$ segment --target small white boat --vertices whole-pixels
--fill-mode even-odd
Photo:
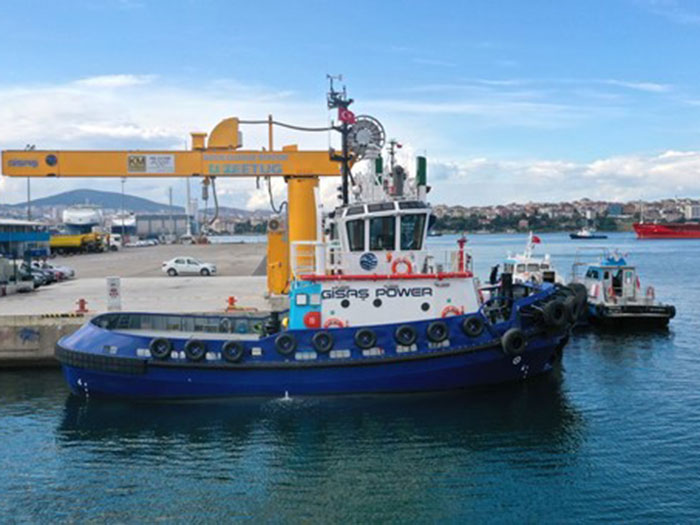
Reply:
[[[540,257],[533,254],[536,245],[541,243],[541,239],[530,231],[524,252],[520,254],[513,255],[509,253],[507,258],[504,262],[503,268],[503,272],[512,274],[514,283],[529,283],[540,284],[546,282],[564,284],[564,280],[554,267],[549,254]]]

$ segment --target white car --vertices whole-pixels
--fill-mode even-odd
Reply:
[[[190,257],[178,257],[162,263],[162,269],[167,275],[172,276],[191,274],[198,274],[203,276],[207,276],[216,274],[216,266],[213,264],[200,261]]]

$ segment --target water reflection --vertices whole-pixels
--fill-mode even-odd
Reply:
[[[68,446],[81,441],[129,440],[139,438],[180,439],[192,442],[222,439],[235,446],[243,446],[258,432],[264,432],[264,443],[279,444],[332,442],[342,445],[359,440],[385,444],[408,440],[467,447],[475,449],[493,444],[493,440],[518,441],[522,444],[547,442],[570,447],[580,438],[583,422],[580,414],[570,405],[562,391],[560,370],[551,374],[522,383],[477,391],[452,393],[281,399],[240,399],[208,402],[142,403],[85,399],[68,396],[58,435],[62,444]]]

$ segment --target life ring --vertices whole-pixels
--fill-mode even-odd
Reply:
[[[345,324],[340,319],[333,317],[331,317],[325,321],[323,327],[326,328],[341,328],[345,327]]]
[[[202,341],[193,339],[187,342],[184,347],[184,351],[187,358],[192,361],[200,361],[205,357],[207,350],[206,344]]]
[[[457,316],[462,315],[463,312],[458,308],[456,306],[450,305],[444,308],[441,313],[441,317],[445,318],[446,317],[451,315],[453,316]]]
[[[444,341],[448,338],[449,334],[449,329],[446,323],[442,321],[434,321],[429,324],[426,330],[426,334],[429,340],[434,343],[439,343]]]
[[[400,275],[408,275],[413,273],[413,267],[412,262],[406,257],[396,258],[392,264],[391,269],[393,274]],[[402,272],[398,272],[399,265],[405,265],[406,271]]]
[[[512,328],[506,331],[501,340],[501,343],[503,351],[506,355],[518,355],[523,353],[527,345],[527,341],[523,333],[518,328]]]
[[[154,338],[149,344],[149,350],[152,356],[156,359],[165,359],[169,357],[172,351],[172,343],[168,339],[162,338]]]
[[[407,325],[402,325],[397,328],[394,335],[396,341],[399,345],[406,346],[410,346],[414,344],[417,339],[417,333],[414,327],[411,325],[405,324]]]
[[[243,357],[245,352],[245,348],[243,344],[239,341],[227,341],[222,347],[221,352],[222,356],[225,360],[229,362],[236,363],[240,361]]]
[[[653,300],[655,297],[655,290],[653,286],[648,286],[646,290],[646,297]]]
[[[312,337],[311,341],[314,348],[318,353],[328,353],[333,348],[334,344],[334,340],[333,335],[326,331],[317,331]]]

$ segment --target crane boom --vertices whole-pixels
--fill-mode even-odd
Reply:
[[[288,146],[279,151],[233,150],[210,149],[185,151],[68,151],[46,150],[8,150],[2,152],[2,174],[12,177],[187,177],[193,176],[238,177],[273,176],[339,176],[341,164],[331,159],[328,151],[299,151],[293,146]]]

